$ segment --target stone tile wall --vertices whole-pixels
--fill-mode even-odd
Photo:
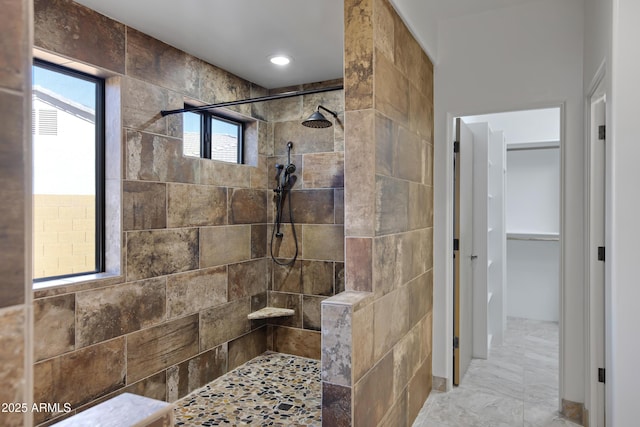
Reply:
[[[31,217],[30,169],[31,159],[29,120],[31,105],[30,87],[31,75],[31,14],[29,0],[2,0],[0,4],[0,26],[3,30],[0,46],[0,114],[2,118],[0,129],[0,202],[0,334],[2,341],[0,348],[0,403],[25,403],[30,409],[32,401],[31,384],[32,379],[31,356],[32,328],[30,320],[32,305],[31,284],[31,230],[26,219]],[[31,425],[32,421],[31,411],[22,411],[0,412],[0,425],[9,427]]]
[[[291,160],[296,166],[295,182],[290,193],[293,219],[295,224],[298,243],[298,258],[291,266],[282,266],[272,262],[269,292],[269,306],[295,308],[296,314],[292,317],[269,321],[268,345],[271,350],[320,359],[321,334],[320,305],[323,300],[344,290],[344,124],[344,92],[341,90],[273,101],[268,105],[267,118],[273,126],[273,139],[274,155],[268,158],[267,187],[271,189],[277,187],[275,164],[287,164],[287,143],[292,141]],[[295,252],[287,199],[283,208],[282,239],[274,238],[273,253],[281,262],[292,259]],[[327,113],[327,118],[332,120],[333,127],[317,129],[303,127],[300,123],[315,111],[319,104],[340,114],[337,120]],[[271,239],[276,208],[276,199],[273,191],[268,191],[267,257],[271,255]],[[271,92],[281,92],[316,88],[320,84],[328,87],[343,84],[340,80],[278,89]]]
[[[36,0],[34,45],[43,56],[55,55],[107,77],[107,153],[123,161],[107,165],[108,183],[123,200],[108,200],[108,220],[120,224],[122,249],[109,252],[112,258],[121,258],[119,270],[109,278],[36,290],[34,306],[35,401],[50,402],[53,398],[72,404],[71,414],[35,413],[35,424],[47,425],[123,392],[131,392],[161,400],[174,401],[269,348],[319,358],[320,338],[320,301],[343,288],[343,166],[342,127],[338,125],[323,133],[304,128],[298,122],[319,103],[342,112],[342,92],[313,95],[292,100],[237,106],[233,111],[252,121],[246,131],[248,149],[246,166],[182,157],[182,115],[160,116],[160,110],[181,108],[185,99],[210,103],[267,95],[268,91],[69,0]],[[273,163],[280,161],[287,141],[293,141],[298,180],[293,197],[301,254],[292,272],[273,268],[268,249],[272,218]],[[247,314],[269,304],[296,307],[295,318],[268,326],[266,321],[247,321]],[[279,256],[290,256],[290,241],[280,246]],[[297,274],[297,284],[279,280]]]
[[[345,285],[348,295],[335,297],[324,301],[322,307],[323,337],[322,358],[323,380],[323,425],[386,426],[410,426],[431,389],[432,268],[433,264],[433,66],[387,0],[345,0]],[[337,404],[338,397],[350,399],[350,405]]]

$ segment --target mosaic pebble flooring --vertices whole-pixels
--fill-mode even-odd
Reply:
[[[247,425],[262,426],[321,426],[321,396],[320,361],[285,354],[266,352],[176,402],[175,416],[176,426],[194,427],[198,426],[243,426]]]

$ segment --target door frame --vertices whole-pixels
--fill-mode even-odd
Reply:
[[[606,61],[602,61],[590,84],[585,101],[585,173],[584,177],[585,191],[585,231],[585,276],[587,280],[587,290],[585,294],[585,323],[587,327],[585,331],[585,345],[586,351],[585,370],[585,405],[588,410],[589,425],[598,427],[598,398],[597,394],[598,382],[596,373],[598,368],[606,368],[597,364],[597,354],[598,350],[596,343],[600,340],[606,345],[604,338],[606,331],[606,316],[605,299],[599,300],[596,295],[599,291],[592,275],[592,268],[595,263],[602,261],[593,260],[592,251],[594,245],[599,244],[605,245],[606,239],[606,213],[602,212],[598,214],[596,206],[592,206],[592,197],[593,193],[592,182],[594,171],[592,164],[593,157],[592,145],[599,142],[594,140],[592,135],[592,113],[593,107],[592,102],[598,98],[607,96],[606,73]],[[592,236],[592,222],[601,221],[605,232],[604,241],[599,242]],[[595,311],[598,303],[603,312],[602,324],[598,326]],[[601,177],[596,177],[603,180],[603,188],[606,192],[606,179],[607,173],[605,168]],[[601,285],[604,289],[607,278],[603,276]],[[601,348],[605,353],[605,366],[606,364],[606,348]],[[606,124],[606,105],[605,107],[605,126]],[[604,213],[604,218],[598,217]],[[606,398],[605,400],[605,413],[606,411]],[[604,150],[606,156],[606,144]]]
[[[514,105],[510,107],[493,110],[466,110],[446,113],[446,156],[445,171],[446,175],[444,184],[440,184],[446,190],[446,209],[444,221],[445,245],[445,304],[443,308],[444,312],[445,348],[441,348],[434,340],[434,351],[445,357],[447,377],[445,378],[444,391],[450,391],[453,387],[453,323],[454,319],[453,310],[453,235],[453,199],[454,195],[453,182],[453,161],[448,161],[454,157],[453,142],[455,138],[455,118],[460,117],[549,108],[559,108],[560,118],[560,207],[559,230],[560,257],[559,280],[560,288],[559,302],[560,306],[559,321],[559,385],[558,410],[562,411],[562,398],[565,388],[564,379],[565,366],[564,362],[565,346],[565,296],[566,286],[564,278],[565,274],[564,227],[566,219],[565,207],[566,181],[566,101],[560,101]]]

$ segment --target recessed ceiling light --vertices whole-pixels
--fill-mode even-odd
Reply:
[[[291,62],[291,58],[284,55],[274,55],[269,58],[269,59],[272,64],[283,66],[288,64]]]

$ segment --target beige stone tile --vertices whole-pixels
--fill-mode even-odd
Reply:
[[[123,228],[125,231],[132,230],[139,230],[165,228],[167,224],[166,185],[161,183],[154,183],[139,181],[123,181],[123,198],[122,202],[123,212]]]
[[[34,4],[34,46],[42,48],[82,62],[94,65],[121,74],[125,74],[125,26],[75,2],[54,2],[43,0],[36,0]]]
[[[34,314],[34,359],[38,361],[65,353],[75,349],[75,294],[68,294],[55,297],[35,300],[33,304]]]
[[[0,329],[2,333],[2,345],[0,349],[0,359],[2,363],[0,370],[0,376],[3,386],[0,390],[0,402],[4,403],[21,402],[28,402],[28,391],[24,388],[25,372],[25,354],[26,350],[25,329],[27,324],[26,309],[21,306],[0,309]],[[0,419],[6,427],[18,427],[23,425],[23,413],[17,412],[13,413],[3,413]]]
[[[374,338],[373,334],[374,328],[374,313],[373,304],[369,304],[363,308],[353,313],[352,327],[353,353],[353,364],[352,368],[353,374],[353,382],[355,383],[374,365],[374,354],[373,350],[374,342]]]
[[[354,386],[353,411],[354,427],[360,426],[365,427],[377,425],[392,405],[394,400],[393,391],[393,387],[387,385],[393,384],[393,353],[390,352],[382,359]]]
[[[332,127],[316,129],[306,127],[301,125],[301,120],[274,122],[274,151],[275,155],[287,155],[287,143],[292,141],[293,145],[291,152],[292,155],[297,155],[309,153],[333,152],[334,146],[334,131]]]
[[[229,224],[244,224],[265,223],[267,220],[267,194],[265,190],[249,189],[229,189]]]
[[[166,372],[167,392],[167,401],[172,402],[178,400],[194,390],[199,388],[214,380],[227,372],[227,345],[222,345],[217,347],[176,365],[169,367]]]
[[[321,303],[326,297],[321,297],[309,295],[303,295],[302,303],[303,321],[302,327],[308,330],[312,330],[321,331]]]
[[[302,308],[302,295],[300,294],[287,293],[271,291],[268,297],[268,305],[271,307],[294,309],[294,315],[289,317],[273,318],[269,319],[269,324],[274,325],[287,326],[295,328],[302,328],[302,321],[303,317]]]
[[[291,205],[295,224],[333,224],[335,219],[334,210],[334,191],[331,189],[317,189],[313,190],[294,190],[286,195],[291,198]],[[282,222],[290,222],[288,200],[285,200],[285,205],[282,212]]]
[[[333,384],[326,382],[322,382],[322,420],[326,425],[334,427],[350,427],[352,415],[351,406],[351,394],[352,388]]]
[[[334,265],[334,294],[336,295],[341,293],[345,291],[345,271],[344,262],[335,262]]]
[[[413,426],[412,422],[408,420],[407,409],[407,401],[408,396],[407,389],[403,389],[398,398],[398,394],[393,405],[379,425],[381,427]]]
[[[127,250],[126,254],[127,260],[127,279],[130,281],[198,269],[199,243],[198,229],[175,229],[173,230],[136,231],[127,232]]]
[[[376,149],[375,164],[375,172],[382,175],[393,176],[394,170],[398,163],[395,158],[397,154],[398,150],[396,149],[397,143],[398,126],[389,118],[377,112],[375,118],[375,145]]]
[[[268,278],[267,259],[258,259],[235,264],[228,265],[228,297],[230,301],[259,294],[267,291]]]
[[[156,278],[152,279],[89,291],[80,292],[76,293],[76,344],[78,348],[86,346],[155,325],[165,320],[166,316],[165,308],[166,304],[166,278]]]
[[[374,302],[374,359],[378,360],[402,338],[406,334],[409,329],[409,315],[408,311],[409,303],[409,293],[407,287],[402,287],[380,298]]]
[[[319,360],[321,351],[321,336],[320,332],[280,326],[274,326],[274,350],[281,353],[290,354]]]
[[[367,109],[373,107],[373,93],[374,88],[373,79],[374,66],[373,62],[374,56],[373,51],[374,47],[373,32],[373,0],[347,0],[344,4],[344,72],[345,110],[347,111]]]
[[[400,235],[395,234],[373,238],[373,270],[374,292],[378,295],[383,295],[394,289],[398,288],[404,283],[402,280],[402,264],[404,260],[404,253]]]
[[[279,231],[283,233],[282,237],[273,236],[274,226],[271,224],[267,226],[267,254],[270,255],[272,254],[282,262],[292,259],[296,251],[296,240],[298,245],[298,256],[301,256],[303,244],[302,238],[303,234],[303,225],[297,224],[292,228],[290,223],[282,223]],[[295,227],[295,240],[293,231]]]
[[[302,283],[302,292],[307,295],[330,296],[334,294],[334,267],[333,262],[323,261],[312,261],[304,260],[302,263],[301,279]]]
[[[396,147],[396,153],[394,159],[394,176],[398,178],[408,180],[417,183],[422,183],[425,157],[425,145],[419,135],[403,126],[400,126],[398,132],[398,139]]]
[[[200,161],[201,173],[200,184],[223,186],[237,188],[251,188],[251,175],[252,167],[207,159],[195,159]]]
[[[347,111],[345,115],[345,200],[344,206],[345,212],[345,235],[352,236],[370,237],[374,235],[375,207],[375,166],[374,114],[372,110],[351,112]]]
[[[189,316],[136,332],[127,336],[127,384],[132,383],[172,365],[183,361],[198,354],[198,333],[199,323],[198,314]]]
[[[243,261],[251,259],[251,225],[239,225],[236,226],[205,227],[200,229],[200,268],[215,266]]]
[[[270,103],[265,103],[265,108],[267,115],[267,120],[274,123],[278,122],[293,121],[299,121],[303,120],[302,105],[302,97],[292,97],[290,98],[285,98],[268,102]],[[301,89],[297,86],[289,88],[276,89],[278,93],[283,93],[289,91],[295,91]]]
[[[375,195],[376,199],[375,226],[376,236],[407,231],[408,227],[409,185],[407,181],[387,177],[380,175],[376,175],[376,191]]]
[[[334,189],[334,224],[344,224],[344,189]]]
[[[0,19],[0,26],[4,29],[3,34],[3,42],[0,48],[0,56],[3,60],[0,66],[0,81],[3,87],[17,91],[23,91],[26,74],[27,55],[30,49],[27,32],[28,26],[25,22],[26,16],[25,9],[29,3],[22,1],[2,1],[2,7],[3,13]]]
[[[419,276],[407,284],[408,288],[410,305],[409,310],[409,322],[410,326],[417,324],[419,320],[423,318],[432,308],[433,304],[433,291],[432,274],[430,269],[430,271]]]
[[[432,142],[431,136],[433,131],[433,103],[425,96],[421,94],[419,90],[414,87],[416,86],[411,86],[409,98],[410,109],[409,110],[409,126],[412,132],[416,132],[420,137]]]
[[[149,133],[126,130],[126,178],[130,180],[136,180],[172,182],[195,183],[199,174],[200,163],[199,159],[183,157],[179,140]]]
[[[344,152],[334,152],[332,153],[323,153],[307,154],[303,156],[304,168],[304,174],[303,179],[305,188],[340,188],[344,187]]]
[[[198,80],[187,79],[187,54],[148,35],[129,27],[127,31],[127,75],[142,80],[167,88],[194,96],[198,95]]]
[[[266,224],[251,224],[251,259],[259,258],[267,257],[267,228]]]
[[[413,230],[430,227],[430,219],[432,222],[433,210],[432,187],[412,182],[409,185],[409,196],[408,219],[408,229]]]
[[[395,35],[394,25],[396,25],[394,18],[396,14],[393,8],[389,2],[385,0],[374,0],[374,20],[373,22],[375,46],[377,50],[378,54],[383,54],[389,61],[394,62]]]
[[[420,358],[421,351],[420,350],[421,343],[420,328],[416,326],[403,336],[393,348],[394,374],[393,388],[395,396],[401,396],[402,392],[408,385],[409,381],[420,366],[424,360]]]
[[[228,343],[229,355],[228,370],[234,369],[237,367],[267,351],[266,344],[266,327],[262,327]]]
[[[334,90],[336,91],[331,91],[305,95],[302,96],[303,105],[302,110],[302,118],[305,119],[309,117],[317,108],[320,105],[339,114],[344,111],[344,90]],[[316,85],[312,84],[303,85],[304,90],[314,89],[321,87],[330,87],[343,85],[343,79],[338,79],[333,81],[323,82]],[[335,127],[335,118],[321,109],[321,112],[325,117],[333,122]]]
[[[289,265],[279,265],[274,263],[272,266],[273,276],[271,290],[280,292],[297,293],[302,293],[302,280],[301,271],[302,261],[298,260]]]
[[[226,342],[234,339],[250,331],[251,325],[247,317],[250,311],[250,298],[248,297],[202,311],[200,315],[200,351],[204,351],[215,347]]]
[[[227,302],[227,270],[226,266],[218,266],[220,267],[208,268],[190,272],[167,276],[167,317],[171,319],[195,313],[207,308],[223,304]]]
[[[74,408],[89,402],[98,397],[118,389],[125,385],[126,364],[125,359],[125,337],[115,339],[41,362],[34,364],[34,402],[68,402]],[[51,412],[36,412],[34,416],[34,422],[39,423],[53,416]]]
[[[432,389],[432,372],[431,368],[432,364],[431,357],[430,355],[419,368],[409,383],[408,394],[407,413],[408,419],[413,420],[415,419]]]
[[[348,386],[352,386],[352,307],[349,305],[330,304],[328,299],[321,304],[322,316],[322,356],[321,360],[322,366],[322,380],[328,382],[339,385]]]
[[[358,291],[364,291],[371,292],[373,289],[373,258],[372,249],[373,243],[371,238],[346,238],[345,241],[345,285],[347,289]]]
[[[148,132],[154,134],[169,135],[168,130],[168,124],[171,116],[162,117],[160,111],[169,109],[169,97],[168,90],[161,88],[150,83],[127,77],[123,77],[121,81],[122,107],[122,123],[125,128],[140,131]],[[177,140],[174,144],[177,152],[181,154],[182,148],[180,142]]]
[[[166,371],[162,371],[157,374],[153,375],[128,386],[118,391],[124,393],[131,393],[163,401],[167,401],[167,390]]]
[[[216,103],[239,100],[249,98],[251,89],[251,84],[247,81],[240,78],[222,69],[210,64],[200,61],[201,69],[199,70],[200,86],[200,94],[201,100],[207,103]],[[251,110],[251,106],[247,104],[236,110],[245,115],[250,115]]]
[[[340,225],[303,225],[302,232],[302,255],[304,259],[344,261],[344,228]]]
[[[0,307],[6,307],[23,303],[25,299],[24,283],[25,279],[24,258],[26,249],[24,220],[25,216],[25,199],[29,191],[25,188],[24,178],[26,163],[23,152],[23,98],[6,92],[0,92],[0,114],[2,114],[4,125],[0,127],[0,137],[2,141],[0,145],[0,182],[2,182],[0,193],[3,201],[0,205],[0,213],[2,220],[0,227],[0,233],[3,237],[0,241],[0,274]]]
[[[204,226],[223,225],[227,223],[227,189],[223,187],[181,184],[169,184],[167,190],[167,226],[170,228],[196,226]]]
[[[410,77],[412,68],[418,68],[421,60],[421,48],[399,16],[395,12],[393,17],[395,22],[394,31],[395,46],[394,51],[394,60],[395,64],[405,77]]]
[[[409,125],[409,85],[408,81],[397,68],[382,55],[375,55],[375,77],[374,82],[375,104],[375,108],[383,114],[402,125]]]

